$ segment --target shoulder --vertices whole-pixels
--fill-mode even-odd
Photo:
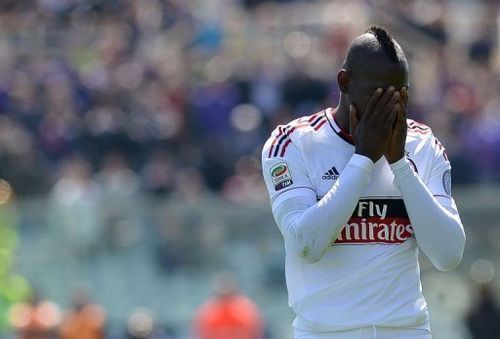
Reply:
[[[283,157],[291,144],[300,144],[301,140],[304,136],[319,132],[323,126],[328,122],[327,117],[324,110],[321,111],[307,116],[305,116],[298,118],[286,124],[280,125],[275,128],[264,145],[262,154],[263,158]]]
[[[434,134],[430,127],[420,122],[416,121],[412,119],[407,119],[407,143],[421,145],[415,147],[422,147],[433,150],[433,152],[444,157],[446,161],[448,159],[445,150],[445,148],[439,140]]]
[[[422,123],[412,119],[407,119],[407,135],[418,139],[425,139],[429,138],[433,136],[432,129],[428,126]]]

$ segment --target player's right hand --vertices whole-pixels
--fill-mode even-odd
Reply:
[[[369,157],[374,162],[378,161],[387,149],[391,136],[395,120],[397,116],[397,110],[392,109],[398,101],[400,96],[399,92],[395,91],[395,88],[391,86],[384,92],[383,88],[378,88],[373,94],[369,100],[363,113],[360,117],[355,106],[350,104],[350,132],[354,140],[355,146],[355,153]]]

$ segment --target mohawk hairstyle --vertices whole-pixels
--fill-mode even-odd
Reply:
[[[392,61],[397,62],[399,61],[398,52],[397,54],[395,43],[394,45],[394,40],[385,28],[375,25],[371,25],[364,33],[369,33],[374,35],[386,53],[391,59]]]

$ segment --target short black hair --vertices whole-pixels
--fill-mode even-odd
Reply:
[[[397,53],[393,38],[387,30],[383,27],[376,25],[371,25],[364,33],[369,33],[374,35],[382,47],[385,52],[390,58],[393,62],[397,62],[400,60]]]
[[[350,46],[344,61],[344,68],[349,71],[367,64],[373,64],[373,62],[387,62],[395,64],[403,64],[407,66],[407,62],[406,57],[401,47],[385,28],[377,25],[371,25],[363,34],[354,39]]]

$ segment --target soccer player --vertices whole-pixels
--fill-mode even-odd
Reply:
[[[466,237],[451,192],[450,163],[441,144],[428,126],[406,118],[408,95],[408,64],[402,48],[382,27],[373,26],[351,43],[342,69],[338,72],[337,79],[341,94],[338,106],[293,121],[287,125],[278,126],[264,146],[262,155],[263,173],[270,196],[273,214],[284,239],[286,255],[286,278],[290,305],[296,315],[293,325],[294,335],[296,339],[351,338],[432,338],[426,302],[422,294],[417,251],[422,250],[438,270],[451,270],[461,262]]]

